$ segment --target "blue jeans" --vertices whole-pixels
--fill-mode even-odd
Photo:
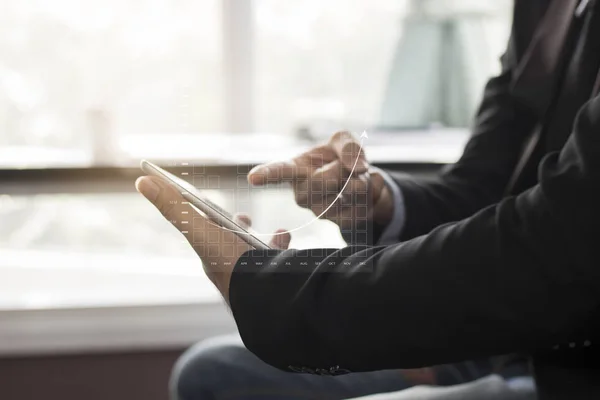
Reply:
[[[396,392],[378,394],[352,399],[349,400],[537,400],[537,395],[534,381],[531,376],[506,379],[499,375],[493,374],[467,383],[457,384],[450,386],[417,386]]]
[[[334,377],[292,373],[281,371],[263,362],[246,349],[238,336],[234,335],[214,338],[200,343],[188,350],[175,365],[170,384],[172,400],[309,400],[313,399],[326,400],[346,399],[407,389],[413,385],[404,378],[399,370],[393,370],[348,374]],[[446,376],[444,385],[458,384],[473,381],[488,375],[492,372],[482,364],[470,363],[463,363],[445,367],[441,372]]]

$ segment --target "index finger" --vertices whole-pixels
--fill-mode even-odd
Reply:
[[[323,145],[314,148],[288,161],[280,161],[262,164],[252,169],[248,175],[248,181],[254,185],[263,185],[270,182],[276,183],[308,178],[314,170],[335,159],[336,155],[328,145]]]
[[[296,162],[292,160],[293,161],[281,161],[262,164],[252,169],[248,175],[248,181],[253,185],[264,185],[268,183],[276,183],[285,181],[289,181],[300,178],[306,178],[309,173],[307,167],[302,167],[296,164]]]
[[[368,170],[368,163],[360,142],[349,132],[345,131],[341,131],[334,134],[329,141],[329,146],[331,147],[346,170],[350,171],[354,168],[355,174],[362,174]]]

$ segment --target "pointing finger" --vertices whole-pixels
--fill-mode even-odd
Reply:
[[[270,245],[271,247],[279,249],[287,249],[289,246],[291,240],[291,236],[290,233],[285,231],[286,230],[279,229],[274,233],[276,233],[271,240]]]
[[[301,168],[293,161],[279,161],[260,165],[252,169],[249,174],[248,177],[249,182],[254,185],[264,185],[268,183],[276,183],[294,180],[308,175],[308,167]]]
[[[329,145],[321,145],[310,150],[288,161],[280,161],[263,164],[257,166],[250,171],[248,175],[248,181],[254,185],[263,185],[269,182],[280,182],[306,178],[311,174],[314,169],[322,167],[323,165],[332,161],[337,157],[335,153]]]

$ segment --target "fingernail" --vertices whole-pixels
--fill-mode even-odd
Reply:
[[[262,165],[258,165],[256,166],[250,170],[249,174],[254,174],[258,172],[262,169],[263,169],[263,166]]]
[[[252,184],[260,183],[260,179],[257,177],[261,177],[265,174],[266,170],[262,165],[258,165],[251,169],[247,177],[249,183]]]
[[[160,193],[160,188],[157,184],[153,182],[153,180],[147,177],[140,177],[136,182],[136,187],[138,191],[142,194],[149,200],[152,202],[156,201]]]

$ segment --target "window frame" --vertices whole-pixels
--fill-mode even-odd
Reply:
[[[91,167],[87,168],[59,168],[37,169],[0,169],[0,187],[2,187],[2,194],[13,195],[60,194],[117,193],[131,193],[136,192],[132,182],[143,173],[139,168],[125,167]],[[434,162],[375,162],[374,166],[385,169],[405,172],[414,176],[431,175],[447,164]],[[206,174],[222,176],[226,187],[228,183],[235,187],[236,177],[240,174],[246,174],[256,165],[234,165],[209,165],[205,167]],[[162,166],[176,176],[190,167],[176,167]]]

